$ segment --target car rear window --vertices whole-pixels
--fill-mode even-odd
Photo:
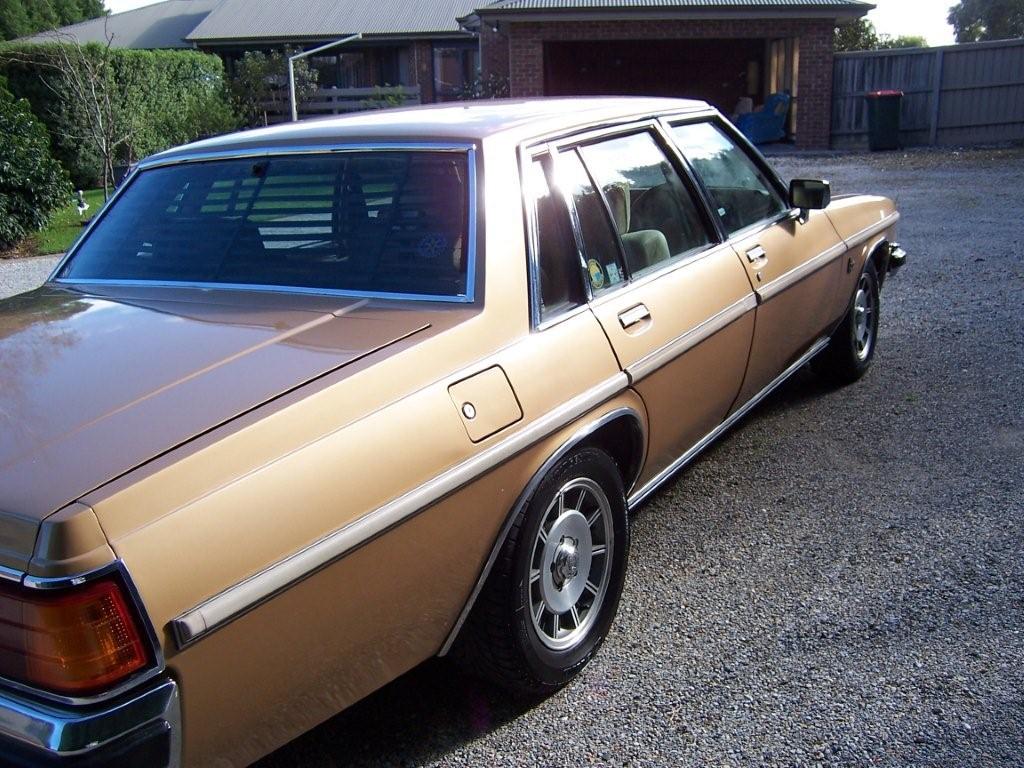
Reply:
[[[468,295],[468,225],[469,191],[467,154],[463,152],[378,150],[374,151],[209,161],[165,166],[142,171],[105,214],[64,267],[59,277],[71,281],[139,281],[317,289],[374,295],[391,294],[430,298],[465,299]]]

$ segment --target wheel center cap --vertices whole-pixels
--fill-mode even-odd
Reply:
[[[565,584],[575,578],[579,572],[579,555],[577,549],[577,542],[573,539],[567,537],[562,539],[556,551],[552,565],[552,575],[556,588],[562,589]]]

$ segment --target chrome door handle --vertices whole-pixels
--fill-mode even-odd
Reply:
[[[627,329],[651,318],[651,314],[647,307],[642,303],[619,314],[619,320],[623,329]]]
[[[760,260],[768,258],[764,248],[758,245],[746,252],[746,255],[750,263],[754,263]]]

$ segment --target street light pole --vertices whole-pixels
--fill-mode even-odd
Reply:
[[[288,57],[288,70],[289,94],[291,113],[291,120],[294,122],[298,120],[297,105],[294,69],[294,62],[299,59],[305,58],[348,43],[362,38],[362,33],[358,33],[307,51],[302,52]]]

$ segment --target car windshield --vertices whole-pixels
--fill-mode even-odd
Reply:
[[[68,281],[133,281],[305,289],[460,300],[468,298],[468,165],[466,152],[426,150],[377,150],[184,163],[143,170],[135,177],[77,249],[58,277]]]

